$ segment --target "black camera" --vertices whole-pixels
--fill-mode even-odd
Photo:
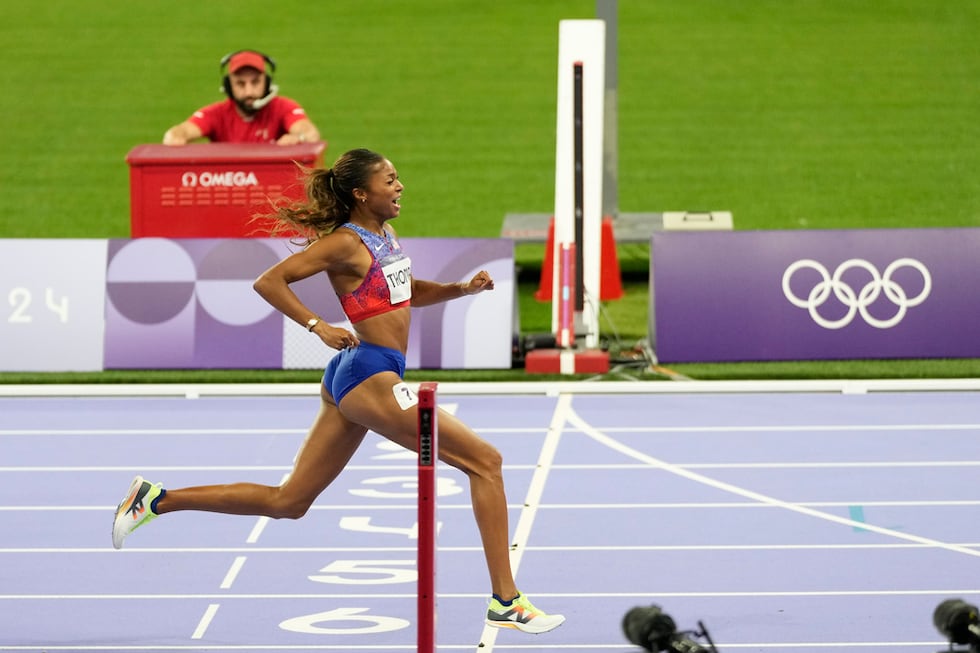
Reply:
[[[646,607],[636,607],[629,610],[623,618],[622,629],[628,641],[651,652],[667,651],[677,653],[718,653],[704,625],[698,621],[699,631],[686,631],[678,632],[675,621],[656,604]],[[708,643],[707,648],[688,636],[703,637]]]
[[[948,599],[939,604],[934,612],[933,619],[934,624],[938,631],[948,639],[950,643],[949,651],[953,651],[953,644],[968,644],[970,648],[958,650],[964,653],[980,653],[980,618],[977,607],[969,604],[960,599]]]

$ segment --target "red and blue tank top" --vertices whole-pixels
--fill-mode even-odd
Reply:
[[[397,240],[386,228],[382,236],[357,225],[348,222],[340,226],[354,231],[372,256],[372,262],[368,272],[360,286],[350,293],[338,295],[343,309],[352,324],[409,305],[411,297],[411,260],[403,252]]]

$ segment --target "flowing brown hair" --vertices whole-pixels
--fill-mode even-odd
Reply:
[[[273,212],[257,217],[274,220],[270,230],[270,236],[298,233],[309,242],[327,235],[341,225],[350,220],[351,210],[355,202],[353,192],[355,188],[364,188],[373,172],[385,160],[382,154],[363,148],[346,151],[329,169],[300,167],[303,173],[305,198],[291,202],[273,203]]]

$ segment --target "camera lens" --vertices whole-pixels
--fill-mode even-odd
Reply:
[[[635,607],[628,611],[624,617],[622,626],[624,634],[628,641],[649,651],[660,651],[666,648],[671,638],[676,633],[676,624],[670,616],[663,613],[659,606],[654,605],[647,607]]]

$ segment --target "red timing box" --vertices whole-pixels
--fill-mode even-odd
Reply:
[[[321,141],[287,146],[271,144],[198,143],[181,146],[146,144],[136,146],[125,157],[130,167],[131,237],[210,238],[266,237],[268,233],[261,223],[251,222],[253,215],[268,208],[270,199],[286,198],[299,199],[304,195],[298,164],[309,167],[322,165],[326,143]]]

